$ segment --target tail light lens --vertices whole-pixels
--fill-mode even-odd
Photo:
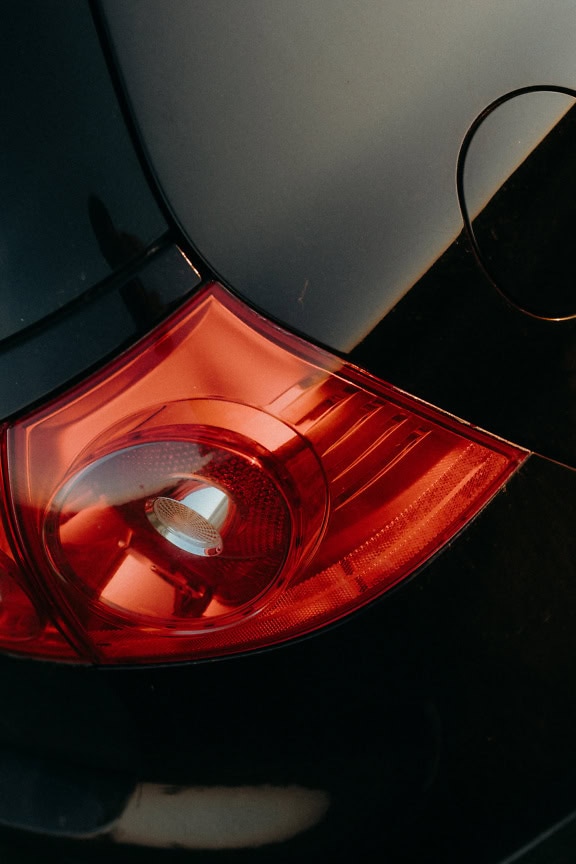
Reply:
[[[321,627],[359,608],[412,573],[458,531],[500,487],[526,454],[406,396],[354,367],[263,320],[214,283],[153,334],[87,382],[4,430],[3,455],[5,502],[0,548],[0,644],[6,649],[46,657],[113,663],[208,657],[270,645]]]

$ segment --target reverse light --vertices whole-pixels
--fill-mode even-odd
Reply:
[[[413,399],[352,366],[267,322],[216,284],[210,284],[172,318],[118,360],[70,392],[4,430],[3,468],[6,503],[0,540],[0,643],[5,649],[47,657],[109,663],[196,659],[271,645],[317,629],[361,607],[415,571],[478,512],[527,454]]]

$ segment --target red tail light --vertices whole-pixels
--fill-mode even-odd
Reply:
[[[449,418],[261,319],[215,283],[196,296],[192,303],[139,345],[90,380],[4,431],[5,531],[0,540],[0,646],[45,657],[112,662],[199,658],[269,645],[318,628],[362,606],[410,574],[452,537],[485,503],[523,459],[525,453]]]

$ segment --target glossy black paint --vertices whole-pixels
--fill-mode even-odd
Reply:
[[[126,347],[150,329],[185,299],[200,283],[200,277],[178,249],[165,241],[136,260],[133,266],[123,268],[111,278],[89,290],[58,313],[46,317],[22,333],[0,342],[0,364],[11,373],[0,377],[0,413],[4,418],[28,408],[34,403],[69,385]]]
[[[576,549],[576,473],[533,456],[451,547],[405,585],[347,621],[312,637],[272,650],[227,660],[145,670],[68,668],[2,658],[3,705],[0,746],[16,752],[48,754],[52,761],[101,770],[118,778],[190,785],[296,783],[329,791],[332,803],[325,821],[310,832],[279,846],[220,855],[223,861],[313,861],[322,853],[334,861],[383,859],[392,862],[497,863],[576,808],[576,758],[572,742],[576,717],[576,583],[572,575]],[[162,861],[160,851],[106,849],[112,860]],[[83,846],[67,848],[77,861],[85,860]],[[86,860],[99,851],[86,849]]]
[[[7,338],[63,307],[109,275],[114,268],[126,264],[166,232],[166,223],[143,176],[118,105],[88,6],[75,0],[47,3],[42,0],[3,3],[0,33],[0,108],[1,128],[0,175],[0,273],[1,295],[0,340]],[[106,210],[118,236],[123,236],[113,263],[101,247],[94,220],[94,200]]]
[[[476,216],[473,197],[470,201],[470,174],[480,170],[495,178],[496,168],[490,165],[490,150],[486,143],[508,123],[508,134],[512,137],[514,129],[512,112],[521,108],[528,116],[545,97],[553,105],[566,96],[569,106],[574,104],[576,91],[566,88],[526,88],[507,94],[488,107],[476,120],[463,141],[457,168],[457,190],[466,230],[479,262],[497,289],[521,311],[539,318],[550,320],[576,317],[574,237],[576,230],[576,107],[571,107],[534,149],[523,163],[500,184],[488,204]]]
[[[49,759],[11,749],[0,752],[0,798],[3,823],[15,828],[29,830],[32,825],[37,833],[53,833],[55,829],[63,836],[88,835],[104,828],[121,812],[133,787],[129,777],[123,777],[117,773],[104,772],[94,768],[89,772],[71,764],[55,763]]]
[[[401,388],[499,436],[564,463],[576,467],[576,321],[555,322],[538,320],[524,315],[500,296],[478,265],[466,237],[461,236],[414,288],[349,356],[351,360]]]

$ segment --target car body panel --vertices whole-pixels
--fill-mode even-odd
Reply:
[[[116,99],[89,9],[84,3],[66,2],[55,4],[9,2],[3,6],[3,24],[0,35],[0,110],[2,118],[2,152],[0,160],[0,279],[3,287],[0,323],[0,340],[10,337],[58,310],[139,254],[167,231],[166,222],[144,178]]]
[[[311,281],[303,295],[306,266],[318,248],[309,224],[298,243],[297,219],[279,243],[282,218],[267,237],[272,239],[255,283],[227,272],[229,287],[274,318],[338,350],[354,347],[348,359],[422,399],[543,455],[531,455],[469,526],[415,575],[361,612],[310,636],[267,650],[197,663],[142,668],[96,668],[0,657],[0,852],[6,861],[37,861],[47,851],[55,861],[214,861],[213,847],[198,828],[198,811],[213,816],[211,842],[232,837],[218,814],[238,789],[233,809],[240,824],[264,812],[280,789],[323,795],[317,818],[290,836],[228,845],[218,861],[334,861],[500,864],[576,811],[574,323],[538,322],[511,308],[483,275],[463,238],[431,266],[459,230],[455,210],[413,272],[396,275],[382,292],[382,229],[372,224],[364,279],[360,230],[337,251],[347,260],[340,280],[335,260],[325,271],[340,225],[317,265],[328,277],[317,296]],[[197,221],[183,233],[161,219],[134,258],[117,257],[100,236],[96,247],[109,275],[91,277],[84,297],[72,291],[61,310],[51,306],[25,332],[9,336],[2,357],[6,380],[0,390],[4,418],[25,411],[118,353],[223,267],[201,239],[202,226],[229,237],[242,212],[259,211],[247,237],[253,241],[268,210],[246,200],[246,209],[204,210],[215,175],[207,175],[205,198],[192,203]],[[573,50],[547,50],[548,45],[569,45],[572,4],[509,5],[498,47],[481,45],[481,57],[503,57],[504,46],[520,48],[503,63],[503,76],[483,91],[438,53],[467,109],[456,125],[463,136],[466,126],[500,87],[521,86],[529,70],[548,78],[576,75]],[[104,4],[113,29],[134,40],[133,60],[144,64],[153,56],[167,58],[159,30],[157,52],[150,41],[162,7],[167,32],[172,32],[185,6]],[[202,44],[216,63],[230,57],[218,36],[222,30],[255,72],[249,16],[235,28],[237,4],[191,4],[187,8],[208,16],[215,7],[215,30]],[[173,133],[179,126],[179,107],[166,102],[162,90],[142,87],[140,96]],[[352,214],[363,211],[363,190],[381,161],[372,151],[359,185],[354,168],[344,184],[346,198],[357,196]],[[418,134],[436,111],[432,92],[423,112],[410,112]],[[329,23],[337,45],[347,45],[335,11]],[[157,815],[162,824],[139,827],[134,812]],[[142,132],[147,118],[129,85]],[[286,268],[293,252],[306,250],[295,271]],[[414,231],[401,242],[408,268]],[[189,264],[195,243],[208,261]],[[485,32],[502,19],[494,3]],[[417,22],[418,31],[430,31],[430,11]],[[222,140],[230,125],[213,111]],[[414,4],[403,5],[405,26],[414,18]],[[463,45],[452,46],[466,67],[469,54]],[[519,42],[513,24],[520,19],[528,26]],[[162,176],[162,190],[185,223]],[[142,80],[160,81],[152,64]],[[143,171],[160,176],[158,158]],[[470,30],[470,44],[479,45],[478,25]],[[343,204],[317,212],[341,215]],[[206,149],[216,134],[203,127]],[[282,7],[270,3],[269,24]],[[352,75],[357,52],[345,56]],[[349,7],[333,6],[350,23]],[[154,155],[148,135],[141,151]],[[159,806],[145,811],[155,791]]]
[[[350,354],[350,359],[408,391],[508,440],[576,468],[576,321],[543,321],[524,315],[508,303],[490,284],[478,266],[466,237],[454,244],[409,293]]]
[[[521,86],[543,84],[573,85],[576,80],[576,58],[573,50],[576,10],[571,0],[555,0],[544,7],[538,0],[476,3],[472,0],[422,4],[403,0],[364,0],[358,5],[339,0],[249,0],[244,3],[132,0],[119,4],[111,0],[101,3],[115,55],[147,156],[170,209],[188,238],[219,278],[264,312],[333,349],[347,351],[360,341],[454,241],[462,225],[453,183],[460,144],[471,122],[494,99]],[[536,134],[548,117],[546,99],[528,119]],[[498,142],[493,144],[495,160],[504,158]],[[552,117],[559,111],[552,99]]]

